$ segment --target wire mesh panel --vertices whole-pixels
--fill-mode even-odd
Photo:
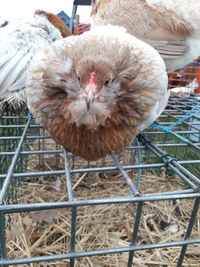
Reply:
[[[74,30],[74,34],[76,35],[79,35],[86,31],[89,31],[91,26],[89,25],[91,24],[80,24],[76,25],[76,26]]]
[[[88,162],[80,158],[73,156],[70,152],[55,144],[46,131],[27,116],[19,116],[6,111],[0,119],[1,142],[0,161],[1,159],[0,226],[1,266],[21,264],[25,267],[34,262],[38,266],[48,266],[44,264],[49,260],[49,265],[64,266],[128,266],[146,264],[145,266],[199,266],[200,232],[199,200],[200,196],[200,130],[199,101],[198,96],[185,98],[179,95],[171,96],[168,105],[158,121],[159,128],[149,127],[134,140],[132,145],[126,148],[124,152],[117,156],[112,154],[101,160]],[[172,125],[171,132],[163,129]]]
[[[200,92],[200,58],[199,58],[195,60],[190,64],[185,67],[173,72],[170,72],[168,76],[169,76],[169,88],[181,88],[183,89],[178,91],[177,92],[187,92],[187,94],[195,93],[199,94]],[[176,91],[175,89],[174,90],[175,93]]]
[[[24,122],[25,124],[27,120],[26,116],[25,118],[18,116],[17,117],[13,110],[8,110],[1,116],[0,137],[0,173],[6,173],[10,170],[15,168],[16,173],[20,172],[20,173],[24,171],[26,168],[24,159],[22,155],[19,155],[16,159],[16,163],[12,166],[13,153],[18,147],[19,137],[20,139],[23,133]],[[15,190],[9,190],[9,188],[6,192],[7,196],[8,195],[7,199],[9,200],[11,199],[12,204],[15,200],[16,202],[16,197]],[[12,180],[12,186],[19,186],[19,184],[20,180]],[[26,146],[22,146],[20,150],[26,150]],[[1,179],[0,178],[1,189],[3,185],[3,180]],[[4,153],[6,150],[6,154]]]

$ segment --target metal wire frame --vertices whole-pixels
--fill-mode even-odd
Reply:
[[[71,18],[70,23],[70,29],[72,33],[74,28],[74,23],[77,10],[78,6],[79,5],[90,6],[91,4],[91,0],[74,0],[73,5]]]
[[[188,86],[191,82],[196,81],[197,84],[196,85],[194,89],[195,89],[195,93],[200,93],[200,57],[199,57],[190,64],[180,69],[173,72],[170,72],[168,76],[169,78],[169,88],[180,87]],[[193,87],[192,85],[191,87]]]
[[[140,149],[142,154],[146,161],[145,164],[128,164],[123,162],[123,158],[117,157],[113,154],[110,155],[114,163],[107,166],[103,160],[101,166],[96,166],[91,163],[87,163],[83,166],[76,166],[76,159],[73,158],[73,164],[70,163],[72,159],[71,153],[64,149],[60,148],[52,150],[43,149],[40,145],[38,150],[30,150],[28,145],[34,140],[39,141],[50,138],[44,135],[37,135],[35,130],[42,129],[27,117],[24,117],[20,124],[16,123],[16,116],[3,116],[1,120],[15,120],[13,125],[2,125],[1,130],[9,128],[12,129],[19,128],[23,130],[21,136],[0,136],[0,142],[7,142],[18,141],[14,151],[1,150],[0,157],[4,159],[9,156],[10,162],[7,173],[0,173],[0,179],[2,182],[2,188],[0,194],[0,242],[1,254],[0,265],[3,266],[31,263],[45,261],[51,261],[63,259],[70,259],[70,267],[75,266],[75,260],[82,257],[88,257],[97,255],[128,252],[129,256],[127,264],[128,267],[132,266],[134,252],[142,250],[178,246],[182,247],[177,264],[178,267],[182,266],[188,245],[200,243],[200,238],[196,239],[191,239],[190,237],[200,204],[200,179],[199,181],[200,165],[200,116],[196,114],[191,118],[180,125],[173,130],[188,138],[189,143],[185,143],[175,137],[174,138],[161,131],[150,128],[140,135],[138,145],[132,145],[127,148],[127,153],[131,153],[133,149],[137,150]],[[71,239],[70,250],[64,254],[17,259],[7,259],[5,228],[6,230],[6,215],[14,213],[63,208],[71,207]],[[132,231],[132,239],[128,247],[113,248],[81,252],[76,250],[77,216],[77,208],[82,206],[109,205],[118,203],[134,203],[137,205],[136,214]],[[193,199],[195,200],[185,236],[183,240],[142,245],[137,245],[137,234],[140,227],[141,217],[143,210],[143,205],[146,202],[174,200],[178,199]],[[30,177],[50,176],[64,174],[66,178],[67,201],[61,202],[46,203],[16,204],[10,203],[8,192],[10,183],[19,179]],[[109,198],[79,200],[75,198],[71,183],[71,176],[75,173],[98,172],[109,172],[117,169],[122,175],[127,184],[130,189],[130,194],[124,196],[120,196]],[[187,185],[187,189],[144,194],[138,191],[126,171],[132,169],[150,170],[155,169],[159,169],[162,167],[170,170],[174,173]],[[63,170],[30,172],[23,168],[16,171],[16,166],[20,157],[25,157],[35,154],[41,156],[53,154],[57,155],[62,153],[65,166]],[[170,124],[170,120],[175,121],[183,117],[194,104],[199,103],[198,98],[186,98],[179,96],[174,96],[170,98],[169,104],[165,111],[160,117],[159,122],[164,125]],[[151,163],[151,157],[158,159],[158,163]],[[198,142],[194,142],[192,138],[196,135]],[[172,149],[176,151],[175,155],[171,153]],[[183,152],[184,148],[187,152],[187,156]]]

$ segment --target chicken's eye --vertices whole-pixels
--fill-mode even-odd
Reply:
[[[108,80],[107,80],[104,82],[104,86],[108,86],[110,81]]]
[[[81,80],[81,79],[78,75],[77,79],[79,83]]]

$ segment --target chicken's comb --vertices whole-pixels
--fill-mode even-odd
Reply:
[[[37,9],[34,13],[34,15],[39,15],[47,13],[43,10]]]

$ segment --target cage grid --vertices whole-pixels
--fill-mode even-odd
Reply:
[[[187,142],[161,130],[149,127],[137,137],[137,141],[127,148],[124,152],[117,156],[112,153],[102,160],[88,162],[72,155],[69,151],[55,144],[46,131],[40,126],[35,124],[34,120],[26,114],[20,117],[7,110],[0,118],[1,124],[0,128],[1,134],[0,141],[1,145],[0,154],[0,181],[1,186],[0,197],[0,239],[1,257],[0,262],[1,266],[36,263],[69,259],[69,267],[76,266],[77,259],[102,255],[125,253],[129,254],[125,267],[134,265],[133,258],[136,252],[167,248],[168,247],[180,247],[180,253],[176,265],[182,267],[188,245],[200,244],[200,236],[193,238],[191,236],[199,210],[200,196],[200,113],[195,114],[173,128],[174,132],[186,138]],[[39,255],[21,258],[9,258],[6,245],[9,241],[6,232],[9,227],[13,214],[24,214],[44,210],[55,210],[68,208],[70,212],[70,237],[64,253],[48,255]],[[100,205],[109,207],[125,204],[134,205],[134,216],[129,214],[132,220],[132,226],[130,242],[128,246],[105,247],[82,251],[78,250],[76,245],[77,241],[78,223],[80,224],[79,211],[82,207],[96,207]],[[170,201],[174,203],[185,199],[193,201],[193,206],[183,238],[173,240],[142,244],[138,243],[139,234],[145,203],[149,203]],[[98,199],[93,192],[89,198],[77,195],[72,185],[72,176],[88,174],[92,177],[97,174],[102,177],[104,173],[112,176],[113,172],[121,175],[128,189],[127,194],[121,194],[119,189],[115,196],[103,195]],[[31,199],[25,204],[21,199],[19,190],[26,183],[31,183],[39,179],[43,181],[50,179],[55,179],[61,175],[65,177],[66,193],[61,201],[36,202]],[[195,105],[200,104],[198,95],[191,97],[184,97],[180,95],[172,95],[167,107],[158,120],[159,124],[167,126],[183,117]],[[174,175],[181,183],[173,190],[162,188],[158,192],[152,184],[147,193],[143,192],[143,188],[137,186],[136,178],[139,172],[144,172],[148,175],[155,173],[160,176],[163,171],[168,172],[172,183]],[[110,185],[105,181],[105,188]],[[129,175],[129,171],[133,171],[133,175]],[[50,169],[45,167],[54,166]]]
[[[169,87],[170,89],[178,87],[181,87],[191,89],[192,92],[195,93],[199,94],[200,92],[200,58],[195,59],[192,63],[182,68],[175,71],[169,73],[168,78],[169,76]]]

